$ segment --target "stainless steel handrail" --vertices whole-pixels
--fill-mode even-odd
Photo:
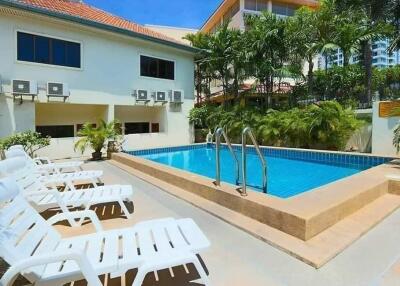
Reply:
[[[239,161],[233,149],[229,139],[225,132],[223,128],[219,128],[215,131],[216,149],[216,171],[215,184],[219,186],[221,182],[220,173],[220,154],[221,136],[224,136],[225,141],[235,161],[236,182],[236,185],[240,184],[239,183]]]
[[[267,193],[267,164],[262,154],[260,149],[253,132],[251,128],[250,127],[246,127],[242,132],[242,195],[247,195],[247,167],[246,169],[247,162],[246,158],[247,156],[246,147],[247,147],[246,140],[246,136],[249,135],[250,139],[251,139],[262,165],[263,169],[263,177],[262,188],[264,193]]]

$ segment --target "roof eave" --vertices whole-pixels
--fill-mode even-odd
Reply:
[[[0,6],[4,6],[9,8],[13,8],[29,12],[63,20],[103,30],[136,38],[143,40],[165,45],[185,51],[191,53],[196,54],[202,51],[197,48],[186,45],[173,42],[149,36],[143,34],[128,30],[93,21],[74,16],[52,11],[42,8],[36,7],[29,5],[8,0],[0,0]]]

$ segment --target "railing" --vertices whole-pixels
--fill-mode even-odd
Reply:
[[[247,144],[246,145],[247,134],[250,138],[260,159],[262,166],[263,170],[263,174],[262,189],[264,193],[267,193],[267,165],[263,155],[262,154],[251,128],[250,127],[246,127],[242,132],[242,177],[243,175],[242,182],[242,195],[246,196],[247,194],[247,154],[246,150]]]
[[[219,186],[221,184],[220,171],[220,154],[221,136],[224,136],[225,141],[235,161],[236,182],[236,185],[240,184],[239,183],[239,161],[233,149],[229,139],[226,134],[223,128],[219,128],[215,131],[216,149],[216,173],[215,184]]]

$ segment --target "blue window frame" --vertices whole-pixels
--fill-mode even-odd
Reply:
[[[81,68],[81,45],[78,43],[41,36],[21,32],[17,32],[17,59],[20,61],[39,63],[53,65],[77,68]]]

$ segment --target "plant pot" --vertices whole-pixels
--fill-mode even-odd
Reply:
[[[92,158],[95,162],[96,161],[102,160],[102,152],[93,152],[92,154]]]
[[[112,152],[113,153],[117,153],[118,151],[117,144],[116,146],[117,142],[115,141],[110,141],[108,142],[107,151],[107,158],[110,159],[111,159]]]

